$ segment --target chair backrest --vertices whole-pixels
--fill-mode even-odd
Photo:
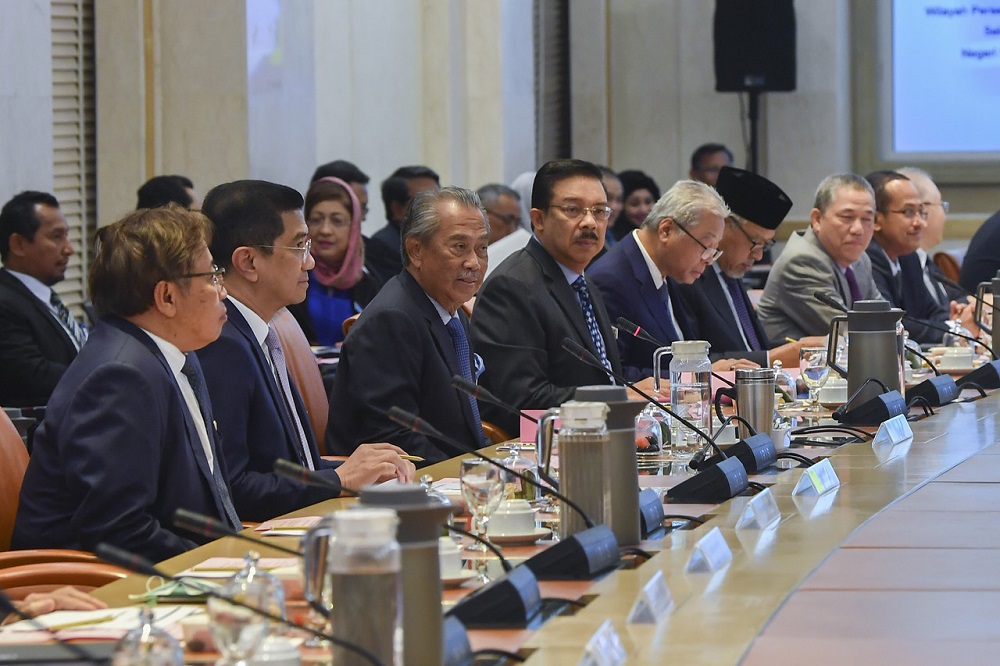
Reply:
[[[511,437],[501,428],[487,421],[483,421],[481,422],[484,434],[493,444],[499,444],[511,439]]]
[[[18,506],[19,495],[29,458],[29,454],[21,437],[8,415],[0,408],[0,551],[8,550]]]
[[[95,554],[83,551],[68,549],[26,549],[24,550],[11,550],[4,552],[0,552],[0,570],[12,567],[55,562],[73,562],[96,563],[100,561]]]
[[[283,308],[270,320],[274,326],[284,351],[287,368],[291,379],[295,384],[302,397],[321,454],[325,454],[324,442],[329,410],[329,401],[316,358],[307,339],[298,323],[290,312]]]
[[[356,313],[343,321],[342,326],[342,331],[345,337],[346,337],[350,330],[357,321],[361,313]]]
[[[47,591],[69,585],[88,591],[127,577],[129,573],[121,568],[101,562],[52,562],[33,564],[0,569],[0,590],[4,590],[13,600],[23,599],[30,592]]]
[[[933,255],[933,260],[937,266],[946,277],[954,281],[959,281],[961,264],[955,256],[947,252],[938,252]]]

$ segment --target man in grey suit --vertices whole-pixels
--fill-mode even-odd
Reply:
[[[774,340],[828,334],[831,318],[841,313],[813,297],[816,291],[825,292],[851,308],[856,300],[883,299],[873,279],[870,260],[865,252],[874,232],[875,200],[871,185],[862,177],[855,174],[840,174],[827,177],[819,184],[810,218],[810,227],[792,235],[772,269],[758,307],[758,313],[767,335]]]

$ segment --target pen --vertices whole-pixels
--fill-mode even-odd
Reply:
[[[86,626],[99,624],[111,621],[115,619],[115,615],[110,614],[101,616],[53,625],[49,627],[52,631],[58,631]]]
[[[400,454],[400,458],[404,460],[415,462],[420,462],[425,461],[423,457],[406,454]]]
[[[796,343],[799,341],[795,339],[790,337],[786,337],[785,340],[790,343]]]

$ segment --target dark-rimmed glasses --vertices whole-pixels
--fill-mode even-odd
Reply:
[[[716,248],[711,248],[706,245],[687,230],[684,225],[674,220],[674,224],[685,234],[697,243],[703,250],[701,256],[701,260],[713,264],[724,252]]]
[[[550,204],[549,208],[559,208],[569,220],[574,222],[582,218],[589,212],[597,222],[605,222],[610,219],[611,209],[608,205],[601,205],[589,207],[584,207],[573,204]]]
[[[187,279],[201,277],[211,277],[211,281],[213,285],[218,286],[223,282],[226,270],[214,264],[213,263],[211,271],[186,274],[180,275],[178,279]]]
[[[765,252],[776,245],[776,241],[772,239],[765,241],[759,241],[750,236],[748,232],[743,227],[742,223],[735,217],[731,216],[728,219],[744,236],[751,244],[751,253],[758,248],[761,248]]]

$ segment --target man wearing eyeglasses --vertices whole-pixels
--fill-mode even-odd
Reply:
[[[866,176],[875,193],[876,209],[873,237],[866,251],[871,261],[874,278],[879,290],[893,306],[905,310],[907,315],[904,326],[913,340],[922,343],[936,343],[942,340],[945,321],[949,318],[949,307],[945,304],[938,305],[929,295],[923,283],[923,273],[916,251],[919,247],[926,224],[927,211],[915,186],[907,177],[893,171],[875,171]]]
[[[497,183],[492,183],[480,187],[477,192],[487,213],[490,224],[490,236],[489,241],[491,245],[497,241],[510,235],[521,226],[521,214],[520,195],[513,189],[505,185]]]
[[[731,209],[719,247],[722,254],[693,284],[680,286],[680,292],[697,325],[700,338],[708,341],[713,351],[721,353],[725,357],[743,357],[765,366],[778,359],[787,367],[797,366],[803,341],[774,343],[767,337],[740,278],[774,245],[775,231],[792,206],[791,200],[778,186],[763,177],[741,169],[725,166],[719,172],[716,189]],[[804,343],[823,345],[826,341],[817,337]]]
[[[610,211],[600,169],[587,161],[572,159],[549,161],[536,174],[532,188],[530,216],[534,234],[527,246],[511,255],[495,269],[479,292],[472,319],[472,338],[487,366],[480,383],[507,403],[522,409],[544,409],[557,406],[573,398],[577,386],[611,383],[606,374],[577,360],[561,347],[567,337],[584,346],[610,370],[621,371],[613,329],[599,294],[583,270],[603,247]],[[488,405],[482,405],[483,417],[515,436],[519,426],[517,417]]]
[[[220,433],[234,504],[242,519],[260,521],[339,495],[337,490],[313,488],[277,476],[273,470],[276,459],[290,460],[327,477],[331,481],[350,489],[393,478],[410,481],[415,467],[400,458],[401,449],[385,443],[363,445],[341,464],[322,459],[301,397],[289,374],[283,348],[271,320],[284,307],[304,300],[308,286],[308,271],[315,266],[302,209],[303,197],[292,188],[264,181],[244,180],[216,186],[206,195],[203,210],[215,226],[211,249],[226,278],[228,319],[218,340],[198,352]]]

